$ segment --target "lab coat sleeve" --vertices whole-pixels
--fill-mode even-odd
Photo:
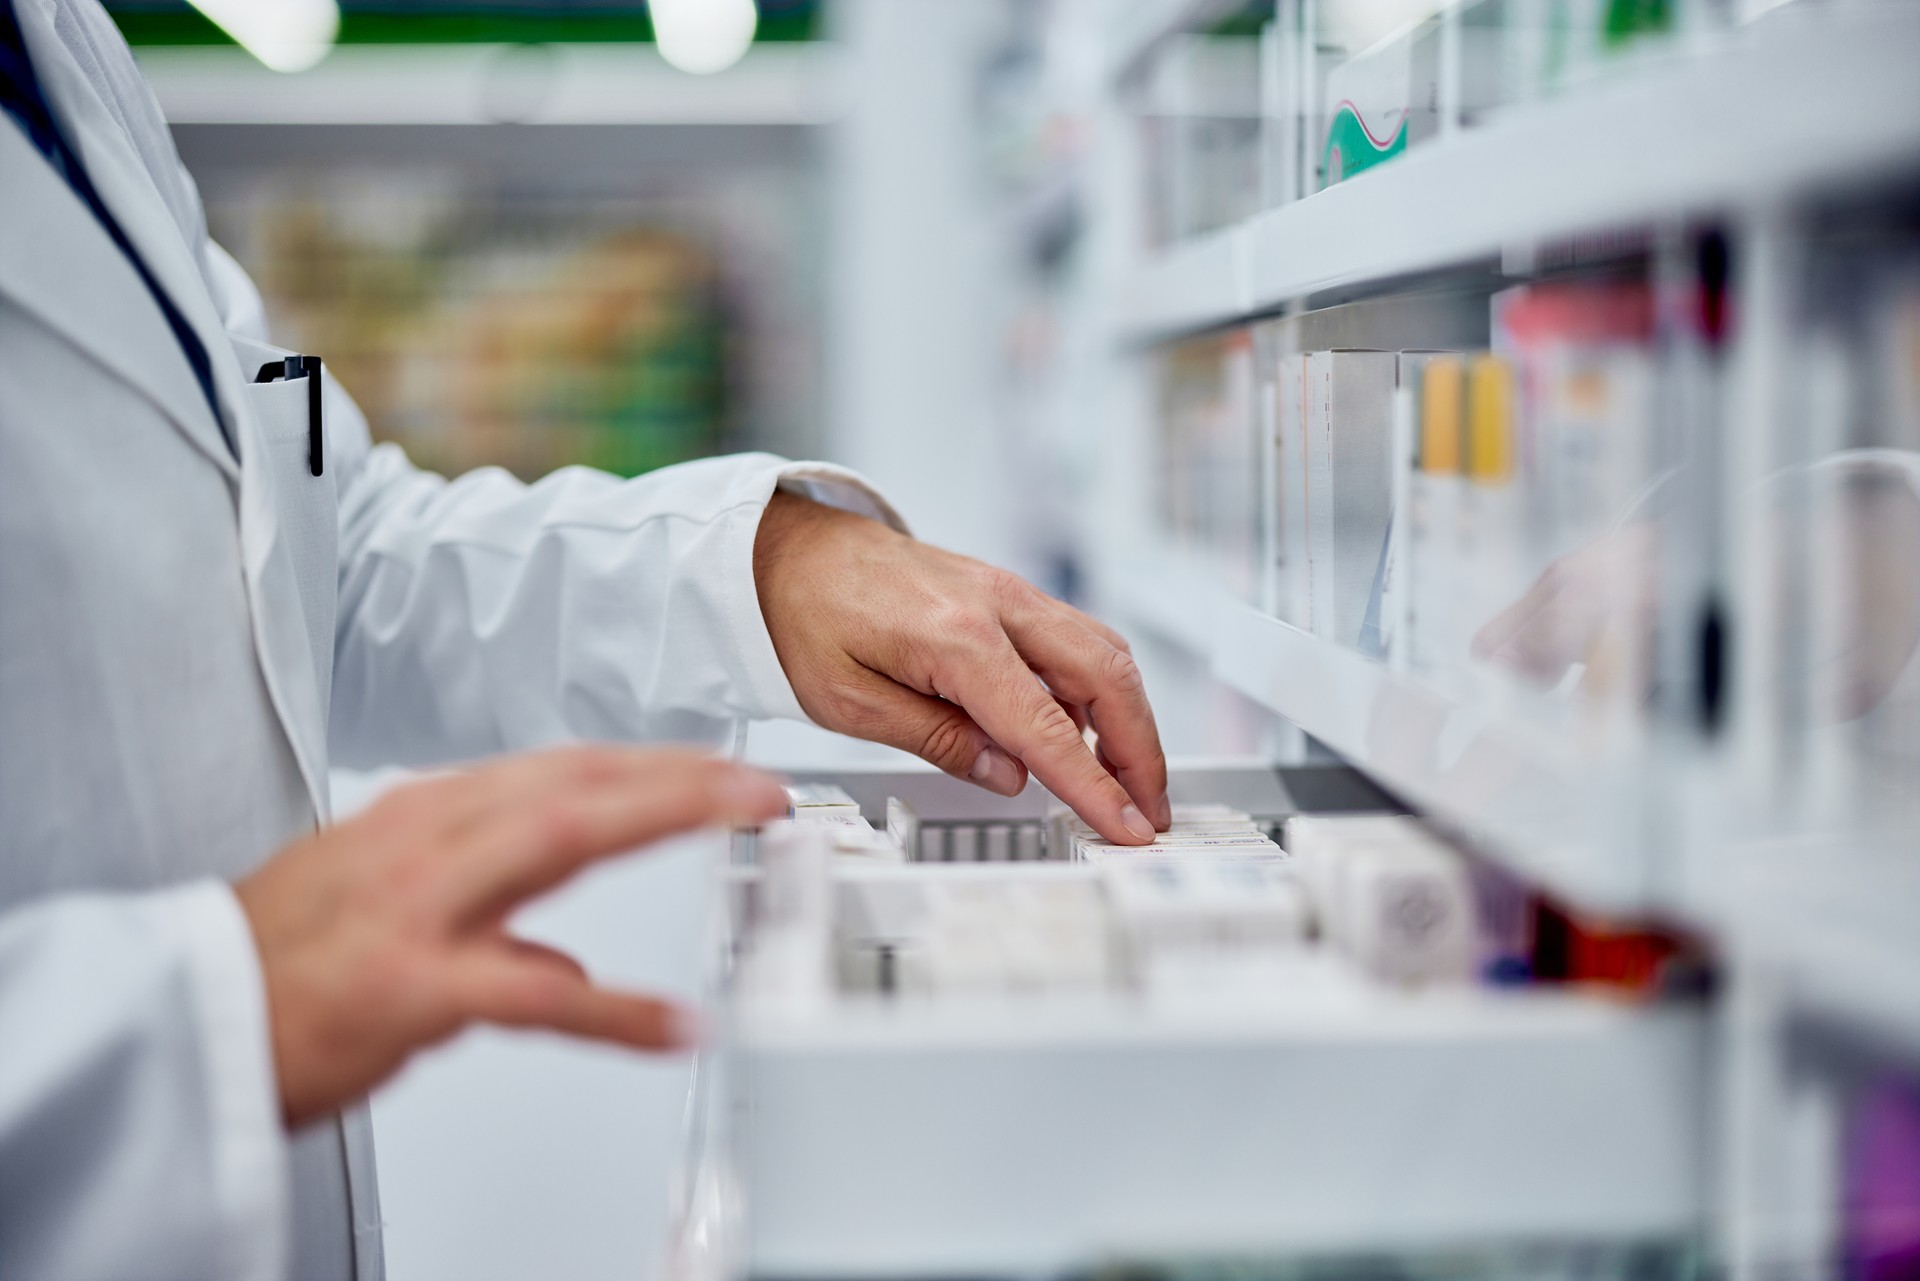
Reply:
[[[0,1277],[59,1281],[64,1278],[272,1278],[282,1274],[287,1246],[287,1147],[277,1102],[263,984],[248,925],[228,885],[210,880],[145,895],[62,896],[0,914]]]
[[[329,381],[325,395],[329,468],[336,472],[340,509],[340,579],[329,737],[335,763],[351,767],[427,764],[580,738],[719,742],[735,718],[805,717],[774,652],[757,599],[751,555],[761,513],[777,486],[902,527],[892,508],[856,475],[839,468],[750,453],[687,463],[628,480],[580,467],[564,468],[529,486],[499,469],[483,468],[451,480],[418,469],[392,444],[371,445],[365,419],[343,390]],[[257,295],[236,264],[210,243],[210,275],[231,329],[265,340]]]

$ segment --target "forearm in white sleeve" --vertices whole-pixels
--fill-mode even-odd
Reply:
[[[778,483],[804,484],[815,495],[885,518],[891,512],[849,473],[757,454],[702,460],[627,481],[584,468],[566,468],[528,486],[493,468],[448,481],[416,470],[390,445],[367,454],[357,473],[343,472],[342,570],[330,734],[342,764],[425,763],[577,738],[719,742],[734,718],[804,717],[767,636],[753,576],[753,546],[762,511]]]
[[[719,742],[735,718],[804,717],[767,636],[754,584],[752,550],[761,514],[776,486],[901,527],[894,510],[856,474],[828,465],[746,454],[682,464],[628,481],[586,468],[565,468],[529,486],[500,469],[484,468],[451,480],[419,470],[391,443],[373,447],[364,415],[331,376],[323,391],[327,468],[335,475],[340,507],[340,573],[329,733],[334,763],[346,766],[423,765],[580,738]],[[269,342],[258,292],[232,257],[208,241],[204,272],[230,331]]]
[[[0,1278],[69,1279],[276,1278],[286,1268],[287,1146],[279,1114],[263,985],[250,930],[229,886],[211,880],[151,894],[60,897],[0,914]]]

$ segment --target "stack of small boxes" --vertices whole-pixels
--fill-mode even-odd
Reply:
[[[1480,942],[1474,892],[1466,860],[1415,821],[1404,817],[1353,816],[1345,817],[1297,817],[1287,820],[1286,837],[1302,882],[1313,903],[1324,943],[1374,977],[1398,984],[1466,981],[1472,978]]]
[[[1121,846],[1105,840],[1068,811],[1056,812],[1051,818],[1054,848],[1098,869],[1108,897],[1117,934],[1136,985],[1148,992],[1234,988],[1271,978],[1274,967],[1296,958],[1308,937],[1311,916],[1287,855],[1247,813],[1222,804],[1175,805],[1170,829],[1145,846]]]
[[[1118,845],[1099,836],[1093,828],[1064,806],[1057,807],[1049,813],[1049,840],[1052,857],[1103,864],[1114,859],[1144,859],[1174,857],[1199,852],[1237,857],[1284,858],[1284,852],[1245,812],[1220,803],[1173,805],[1171,826],[1150,844],[1134,846]]]
[[[1250,814],[1222,803],[1175,805],[1169,829],[1146,845],[1115,845],[1062,806],[1048,815],[1049,860],[997,869],[972,861],[898,882],[873,863],[904,862],[919,824],[904,803],[890,803],[887,832],[876,832],[844,789],[811,783],[789,789],[792,821],[769,826],[791,867],[767,867],[767,963],[810,976],[798,989],[792,976],[763,976],[768,993],[816,992],[820,949],[836,936],[843,976],[860,973],[859,987],[956,993],[1095,991],[1121,983],[1151,995],[1286,991],[1325,968],[1312,954],[1330,954],[1377,980],[1401,986],[1469,981],[1510,950],[1524,964],[1525,941],[1491,925],[1510,913],[1489,913],[1469,862],[1415,819],[1383,816],[1319,816],[1288,819],[1284,850]],[[890,908],[871,921],[830,907],[829,880]]]
[[[1040,871],[1026,876],[965,878],[928,886],[927,913],[918,948],[903,956],[903,985],[953,993],[983,993],[1005,991],[1096,991],[1111,984],[1112,970],[1107,921],[1097,885],[1084,880],[1055,877]]]
[[[904,861],[905,850],[895,835],[893,814],[889,814],[889,832],[877,832],[862,815],[857,802],[841,788],[829,784],[809,783],[789,786],[790,818],[799,823],[827,826],[832,832],[832,849],[835,854],[892,861]]]

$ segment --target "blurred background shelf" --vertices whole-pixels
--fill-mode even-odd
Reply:
[[[1110,76],[1122,80],[1137,71],[1161,42],[1177,33],[1204,29],[1221,18],[1246,7],[1244,0],[1134,0],[1122,10],[1113,27],[1108,64]]]
[[[1146,262],[1126,284],[1121,307],[1123,341],[1144,343],[1231,322],[1248,316],[1255,310],[1250,228],[1240,226],[1223,228],[1179,242]],[[1312,202],[1306,202],[1282,213],[1292,213]]]
[[[1148,540],[1115,549],[1093,564],[1094,591],[1128,627],[1145,628],[1195,655],[1210,656],[1218,639],[1218,624],[1225,611],[1238,605],[1204,557],[1161,541]]]
[[[1763,965],[1780,980],[1788,1009],[1833,1022],[1907,1055],[1920,1055],[1920,897],[1920,867],[1911,849],[1884,842],[1806,838],[1748,843],[1725,852],[1711,894],[1702,896],[1701,909],[1719,914],[1724,938],[1743,962]]]
[[[1143,266],[1127,288],[1119,328],[1126,339],[1140,342],[1237,320],[1330,290],[1386,285],[1400,278],[1481,263],[1550,240],[1634,224],[1668,224],[1819,197],[1920,163],[1920,29],[1900,4],[1829,13],[1787,13],[1725,37],[1732,47],[1698,58],[1682,50],[1547,102],[1526,105],[1233,228],[1175,247]]]

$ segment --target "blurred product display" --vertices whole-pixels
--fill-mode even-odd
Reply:
[[[1130,633],[1184,751],[1244,751],[1283,774],[1339,758],[1421,815],[1416,822],[1375,805],[1247,804],[1197,761],[1175,799],[1225,807],[1208,821],[1188,809],[1146,854],[1119,852],[1055,823],[1046,849],[1077,848],[1103,879],[1119,961],[1112,982],[1141,1008],[1128,1051],[1086,1029],[1047,1044],[1121,1078],[1176,1011],[1241,1037],[1316,1035],[1385,995],[1433,1019],[1434,1044],[1472,1057],[1479,1009],[1543,1011],[1591,1002],[1625,1020],[1598,1040],[1623,1053],[1654,1019],[1701,1018],[1701,1059],[1661,1061],[1702,1091],[1681,1106],[1719,1119],[1688,1136],[1687,1170],[1666,1193],[1667,1224],[1620,1215],[1598,1232],[1548,1214],[1499,1224],[1390,1189],[1410,1164],[1470,1184],[1487,1176],[1478,1136],[1423,1134],[1381,1160],[1368,1193],[1324,1201],[1317,1233],[1287,1213],[1311,1195],[1277,1176],[1304,1120],[1266,1121],[1273,1096],[1210,1081],[1270,1143],[1265,1214],[1230,1222],[1234,1193],[1210,1183],[1164,1221],[1147,1191],[1114,1220],[1080,1199],[1007,1250],[1046,1269],[1048,1241],[1101,1276],[1909,1276],[1920,1238],[1911,1108],[1920,1052],[1920,429],[1915,256],[1920,250],[1920,7],[1876,0],[1269,0],[1058,0],[1007,25],[1047,34],[1023,74],[1055,103],[1077,100],[1076,239],[1062,258],[1029,257],[1021,317],[1046,316],[1047,343],[1019,346],[1013,407],[1041,453],[1097,461],[1061,470],[1059,538],[1093,608]],[[1659,1105],[1616,1093],[1610,1084],[1538,1075],[1510,1093],[1504,1132],[1549,1133],[1576,1116],[1651,1119]],[[791,1070],[853,1031],[829,1018],[807,1034],[750,1030],[743,1054]],[[952,1012],[945,1035],[970,1049],[1024,1042],[1018,1015]],[[846,1261],[781,1209],[767,1226],[769,1259]],[[1661,1176],[1644,1151],[1591,1176],[1590,1209]],[[1232,1164],[1233,1139],[1210,1132],[1209,1157],[1159,1145],[1140,1145],[1190,1181]],[[1204,1129],[1167,1090],[1135,1114]],[[1398,1042],[1353,1071],[1414,1071]],[[1103,76],[1060,54],[1075,21]],[[1006,1270],[948,1241],[952,1269]],[[916,1256],[890,1236],[882,1270]]]
[[[637,220],[631,206],[551,200],[532,208],[487,200],[459,187],[395,191],[389,181],[287,182],[285,192],[208,205],[214,234],[249,264],[272,312],[301,346],[324,352],[380,430],[422,464],[451,474],[494,463],[531,480],[565,464],[585,464],[628,476],[714,452],[735,432],[730,417],[738,397],[727,289],[713,251],[695,231]]]
[[[1241,596],[1253,600],[1260,580],[1258,441],[1252,403],[1254,390],[1253,345],[1243,331],[1178,344],[1164,353],[1160,381],[1162,437],[1160,507],[1171,543],[1225,573]]]

